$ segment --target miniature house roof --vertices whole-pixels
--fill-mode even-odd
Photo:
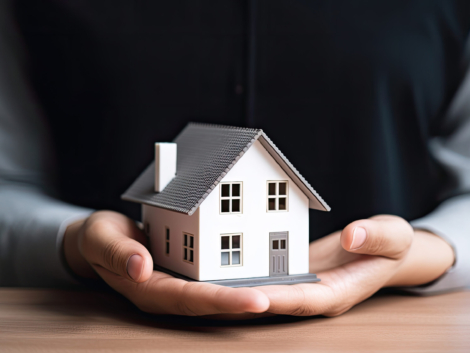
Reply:
[[[261,129],[234,127],[194,123],[189,123],[174,141],[177,145],[177,173],[173,180],[159,193],[154,191],[155,169],[153,161],[122,196],[122,199],[135,202],[146,204],[192,215],[211,192],[256,140],[260,142],[268,152],[292,180],[304,193],[309,199],[309,208],[325,211],[330,211],[330,207],[326,203],[267,136]]]

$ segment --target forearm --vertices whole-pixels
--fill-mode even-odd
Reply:
[[[387,287],[406,286],[417,286],[429,283],[441,277],[453,264],[455,260],[453,249],[448,243],[438,236],[432,233],[422,230],[417,229],[414,233],[413,241],[411,246],[403,261],[398,268],[396,273],[386,284]]]

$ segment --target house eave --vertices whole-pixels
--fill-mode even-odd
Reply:
[[[198,208],[229,172],[233,167],[254,143],[258,140],[268,153],[273,158],[289,177],[309,199],[309,208],[324,211],[330,211],[331,209],[328,205],[282,153],[277,147],[261,129],[255,129],[228,127],[220,127],[230,130],[249,130],[248,139],[243,139],[244,145],[238,145],[239,149],[234,150],[237,154],[234,153],[230,155],[231,160],[224,160],[227,163],[225,169],[217,169],[217,175],[212,175],[210,181],[213,184],[204,183],[204,188],[199,189],[197,195],[191,195],[190,199],[187,199],[185,194],[175,200],[168,201],[168,197],[173,191],[177,196],[180,189],[179,180],[183,180],[183,188],[187,194],[192,191],[184,189],[189,183],[186,179],[180,179],[178,174],[162,192],[163,196],[155,192],[152,184],[154,180],[154,164],[152,163],[144,170],[138,178],[126,191],[121,197],[124,200],[144,204],[151,206],[174,211],[185,214],[190,215],[194,214]],[[208,128],[217,128],[217,126],[202,124],[189,124],[175,140],[177,141],[187,129]],[[231,138],[237,142],[237,136]],[[173,190],[168,193],[167,188]],[[191,142],[190,136],[187,140]]]
[[[141,204],[150,206],[164,209],[173,211],[191,216],[197,209],[198,208],[194,209],[194,208],[189,211],[185,210],[158,204],[159,203],[150,202],[146,200],[132,197],[127,195],[124,195],[120,197],[123,200]]]

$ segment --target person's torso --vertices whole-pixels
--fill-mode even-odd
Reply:
[[[470,3],[446,1],[215,1],[97,1],[93,0],[53,1],[20,0],[16,2],[16,14],[29,51],[32,81],[49,121],[57,153],[61,196],[67,201],[89,207],[115,209],[137,218],[140,206],[119,200],[120,195],[152,159],[154,141],[171,141],[189,121],[262,128],[304,176],[332,207],[331,214],[311,211],[311,237],[315,238],[342,227],[352,220],[380,213],[392,213],[411,219],[424,215],[435,207],[446,177],[431,159],[427,145],[461,79],[460,61],[470,22]]]

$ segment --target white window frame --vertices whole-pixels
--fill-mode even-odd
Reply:
[[[166,226],[164,228],[164,251],[166,256],[169,256],[170,254],[170,239],[171,235],[170,228]],[[168,238],[167,236],[168,233]],[[184,242],[184,239],[183,240]]]
[[[182,245],[183,249],[182,256],[183,261],[190,264],[194,264],[195,257],[194,255],[195,239],[194,235],[187,232],[183,232],[182,237]],[[186,246],[184,241],[185,239],[185,235],[189,236],[188,237],[188,242]],[[187,259],[184,259],[184,250],[187,249]],[[193,261],[188,260],[191,258],[190,256],[191,250],[193,253]],[[193,247],[190,247],[191,241],[190,242],[192,236],[193,240]]]
[[[242,214],[243,212],[243,182],[239,181],[235,181],[231,182],[224,182],[219,184],[219,213],[222,215],[238,214]],[[240,196],[232,196],[232,185],[234,184],[239,184],[240,186]],[[232,212],[232,200],[236,200],[236,199],[240,200],[240,210],[236,212]],[[222,196],[222,185],[230,185],[230,196]],[[222,212],[222,200],[229,200],[229,212]]]
[[[287,180],[268,180],[266,184],[266,211],[271,213],[276,212],[288,212],[289,210],[289,181]],[[284,210],[279,210],[279,198],[286,198],[286,209]],[[282,183],[286,183],[286,195],[279,195],[279,184]],[[270,183],[275,183],[276,185],[275,190],[276,194],[274,195],[269,195],[269,184],[272,184]],[[269,207],[269,199],[273,199],[274,197],[275,201],[275,210],[270,210]]]
[[[229,267],[238,267],[243,266],[243,233],[229,233],[227,234],[221,234],[220,239],[219,237],[220,251],[220,267],[224,268]],[[240,251],[240,264],[232,264],[232,252],[235,251]],[[223,253],[225,252],[229,253],[229,264],[227,265],[222,265],[221,262],[221,254]],[[232,248],[232,237],[235,236],[240,236],[240,248]],[[222,237],[226,237],[229,236],[229,249],[222,249]]]

